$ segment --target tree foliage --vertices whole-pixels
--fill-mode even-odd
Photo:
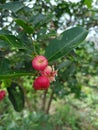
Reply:
[[[69,95],[74,94],[75,97],[81,99],[87,95],[83,91],[83,87],[95,87],[90,84],[90,76],[96,76],[98,71],[97,62],[97,52],[95,51],[94,44],[90,42],[85,41],[87,34],[88,36],[89,29],[97,25],[97,20],[96,9],[92,5],[92,0],[81,0],[77,3],[64,1],[65,0],[57,1],[56,0],[54,5],[51,0],[36,0],[33,2],[29,0],[17,0],[19,1],[13,0],[8,1],[6,0],[1,0],[0,3],[0,64],[0,88],[5,88],[8,92],[9,98],[14,107],[16,111],[21,111],[24,106],[24,99],[25,101],[25,108],[36,111],[42,110],[47,113],[49,113],[51,102],[59,99],[63,99]],[[44,91],[36,92],[32,87],[34,80],[38,73],[32,68],[32,59],[37,55],[42,55],[46,56],[50,64],[55,66],[58,71],[58,76],[56,77],[56,81],[52,83],[48,91]],[[28,99],[31,100],[29,103]],[[38,102],[42,102],[41,104]]]

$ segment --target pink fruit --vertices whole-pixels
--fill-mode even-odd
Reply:
[[[36,56],[32,61],[32,65],[35,70],[41,70],[41,71],[45,69],[48,64],[48,62],[47,58],[43,57],[45,56],[40,55],[38,56]]]
[[[5,90],[1,90],[0,93],[0,101],[5,97],[6,93],[6,91]]]
[[[57,70],[54,70],[54,66],[50,67],[52,66],[47,66],[44,70],[40,72],[42,76],[44,76],[48,78],[50,82],[56,81],[55,80],[55,76],[57,76]]]
[[[33,84],[34,89],[37,90],[45,90],[49,88],[50,84],[49,79],[47,77],[43,76],[38,76],[40,77],[36,78]]]
[[[42,72],[41,70],[41,75],[43,75],[47,77],[48,74],[49,76],[52,72],[52,67],[51,66],[47,66]]]

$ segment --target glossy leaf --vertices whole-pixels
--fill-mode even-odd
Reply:
[[[61,68],[68,67],[71,63],[71,61],[67,60],[61,63],[56,67],[59,69],[63,69]]]
[[[1,40],[0,41],[0,49],[8,49],[9,46],[5,41]]]
[[[9,64],[9,60],[7,59],[0,59],[0,75],[1,75],[8,71],[10,67]]]
[[[40,14],[38,13],[37,15],[33,16],[29,19],[29,23],[30,22],[35,26],[33,27],[37,27],[35,28],[42,26],[44,24],[48,23],[50,20],[51,22],[51,20],[53,16],[53,14],[48,14],[47,16],[42,14]]]
[[[10,2],[3,4],[0,5],[1,10],[2,9],[5,9],[10,10],[15,13],[24,7],[23,3],[18,1],[14,1],[16,2]]]
[[[21,49],[27,49],[23,46],[25,45],[21,42],[21,40],[16,37],[12,35],[8,35],[4,34],[6,35],[0,35],[0,39],[3,40],[8,43],[10,47]]]
[[[24,108],[24,94],[22,88],[16,83],[11,83],[11,85],[12,86],[8,87],[7,86],[8,96],[11,102],[14,107],[15,110],[19,112]]]
[[[31,71],[27,70],[29,71],[23,70],[25,71],[21,70],[12,70],[10,66],[10,61],[7,59],[3,59],[5,58],[1,59],[0,64],[0,80],[3,79],[13,78],[14,76],[14,78],[17,77],[31,75],[33,75],[33,70]]]
[[[0,80],[3,79],[13,78],[14,76],[14,78],[17,77],[26,76],[30,76],[31,75],[32,77],[33,73],[34,72],[30,72],[20,71],[22,70],[18,71],[12,71],[8,70],[10,71],[6,71],[2,73],[4,74],[0,73]]]
[[[58,38],[51,40],[47,48],[46,49],[45,55],[48,59],[50,61],[55,60],[67,54],[73,49],[79,45],[86,37],[88,33],[88,31],[81,27],[75,27],[73,28],[63,32]]]
[[[23,28],[27,33],[32,34],[34,30],[33,30],[32,26],[31,26],[27,23],[24,21],[20,19],[15,19],[15,22]]]
[[[31,17],[29,21],[32,22],[33,22],[34,26],[35,25],[41,22],[46,22],[43,20],[46,20],[46,16],[41,14],[37,14],[37,15]]]

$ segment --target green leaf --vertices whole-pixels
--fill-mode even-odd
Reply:
[[[24,7],[23,3],[21,2],[16,1],[14,2],[10,2],[3,4],[0,5],[0,9],[5,9],[10,10],[15,13],[17,12]]]
[[[8,30],[3,29],[1,30],[0,31],[0,35],[2,35],[7,34],[7,35],[12,33]]]
[[[24,101],[25,103],[24,98],[24,94],[22,88],[16,83],[14,83],[12,82],[10,87],[7,87],[7,89],[9,96],[8,96],[11,102],[14,107],[15,110],[19,112],[24,108]]]
[[[41,14],[37,14],[36,16],[31,17],[30,22],[32,21],[34,25],[36,25],[40,23],[45,23],[46,17],[46,16]]]
[[[20,71],[22,70],[18,71],[14,71],[11,70],[7,71],[6,71],[2,73],[4,74],[0,73],[0,80],[4,79],[13,78],[14,77],[15,79],[15,77],[28,76],[29,75],[30,76],[31,75],[32,77],[33,73],[34,72],[30,72]]]
[[[2,40],[0,40],[0,49],[8,49],[9,45],[5,42]]]
[[[0,40],[0,48],[7,49],[10,47],[7,43],[6,41],[2,40]],[[2,29],[1,31],[0,29],[0,35],[6,35],[11,34],[11,32],[7,30]]]
[[[58,38],[51,40],[47,48],[46,49],[45,55],[48,59],[50,61],[55,60],[67,54],[80,44],[86,37],[88,33],[88,31],[81,27],[75,27],[73,28],[63,32]]]
[[[33,70],[29,70],[23,69],[25,70],[20,69],[16,70],[11,68],[11,64],[9,60],[5,58],[2,59],[1,57],[0,61],[1,59],[0,64],[0,80],[4,79],[8,79],[17,77],[26,76],[30,76],[34,75],[35,72],[33,68],[31,69]]]
[[[0,59],[0,75],[4,74],[3,73],[8,71],[10,67],[9,64],[9,60],[7,59]]]
[[[68,67],[71,63],[71,61],[67,60],[61,63],[57,66],[58,70],[63,69],[61,68]]]
[[[15,19],[15,22],[23,28],[27,33],[32,34],[34,30],[33,30],[32,26],[27,23],[24,21],[20,19]]]
[[[34,26],[38,27],[49,22],[49,20],[50,22],[53,17],[53,14],[48,14],[47,16],[42,14],[40,14],[38,13],[37,15],[33,16],[29,19],[29,23],[30,21]]]
[[[21,42],[21,40],[16,37],[12,35],[8,35],[4,34],[6,35],[0,35],[0,39],[3,40],[8,43],[10,47],[14,48],[23,49],[27,49],[23,46],[25,45]]]

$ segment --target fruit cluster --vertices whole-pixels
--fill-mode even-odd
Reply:
[[[6,94],[5,90],[0,90],[0,102],[6,95]]]
[[[51,82],[55,81],[55,77],[57,74],[57,70],[54,70],[54,66],[52,66],[52,67],[48,65],[48,61],[47,58],[41,55],[37,56],[32,60],[32,65],[34,69],[39,71],[39,75],[41,75],[37,77],[34,81],[33,86],[35,90],[45,90],[49,88]]]

